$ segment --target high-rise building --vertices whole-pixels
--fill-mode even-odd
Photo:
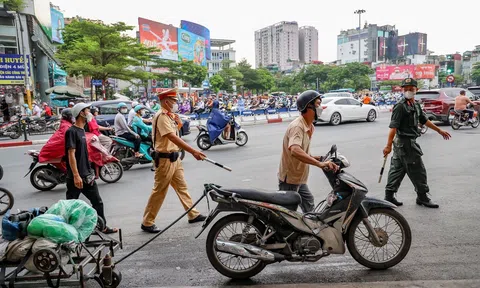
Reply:
[[[311,63],[318,60],[318,30],[311,26],[304,26],[299,28],[299,56],[300,62],[305,63]]]
[[[221,71],[225,67],[232,68],[230,67],[235,67],[236,63],[236,59],[235,54],[236,52],[231,45],[236,42],[234,40],[218,39],[211,39],[210,44],[211,42],[211,60],[207,60],[208,76],[211,77]]]
[[[284,71],[290,69],[294,63],[299,61],[299,37],[298,22],[290,22],[284,21],[259,30],[255,32],[255,45],[256,67],[266,67],[272,65],[278,65],[280,71]]]
[[[379,26],[375,24],[366,25],[360,29],[353,29],[341,31],[341,32],[337,37],[337,60],[342,64],[354,62],[361,62],[375,62],[382,61],[388,53],[388,47],[386,40],[390,35],[390,33],[397,35],[395,27],[391,25]]]

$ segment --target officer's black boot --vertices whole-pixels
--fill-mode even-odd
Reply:
[[[439,208],[439,205],[431,201],[431,199],[427,196],[426,192],[425,194],[418,194],[416,201],[417,204],[421,206],[424,206],[428,208]]]
[[[403,204],[403,202],[399,202],[394,196],[394,193],[390,192],[386,192],[385,200],[397,206],[402,206]]]

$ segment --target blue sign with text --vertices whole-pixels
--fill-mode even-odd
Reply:
[[[25,80],[25,71],[24,60],[23,55],[13,54],[0,54],[0,84],[13,85],[24,84]],[[30,76],[30,68],[28,65],[28,76]],[[29,64],[29,57],[27,54],[27,61]]]

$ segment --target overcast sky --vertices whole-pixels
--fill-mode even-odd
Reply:
[[[319,60],[327,62],[336,60],[336,37],[342,29],[358,28],[358,16],[353,13],[356,9],[363,9],[367,11],[362,17],[362,24],[366,22],[380,25],[395,24],[401,36],[410,32],[423,32],[428,34],[428,49],[438,54],[455,53],[473,49],[475,45],[480,45],[480,36],[477,32],[479,23],[478,4],[471,0],[457,0],[452,2],[408,0],[392,1],[367,0],[363,1],[348,0],[332,1],[298,0],[289,1],[257,0],[224,1],[218,0],[199,1],[187,0],[178,1],[152,0],[122,1],[106,0],[51,0],[53,4],[60,6],[66,17],[78,15],[86,18],[102,20],[107,23],[122,21],[134,26],[138,29],[138,17],[145,18],[179,27],[181,20],[188,20],[210,28],[211,38],[236,39],[237,60],[245,58],[253,65],[255,60],[254,43],[254,31],[281,21],[297,21],[300,26],[315,26],[319,32]]]

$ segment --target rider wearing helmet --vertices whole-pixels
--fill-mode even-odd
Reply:
[[[133,101],[131,105],[132,107],[132,109],[130,109],[128,116],[127,122],[130,127],[132,124],[133,118],[134,118],[136,113],[134,109],[137,105],[138,105],[140,104],[136,101]]]
[[[125,116],[128,112],[128,106],[122,102],[117,105],[117,110],[118,112],[115,118],[114,129],[115,127],[115,132],[118,137],[121,137],[133,142],[134,146],[135,157],[140,157],[144,156],[139,152],[141,142],[141,138],[138,134],[131,130],[127,123]]]
[[[28,104],[23,104],[24,109],[25,111],[25,115],[28,116],[32,116],[32,111],[29,107]]]
[[[61,113],[62,120],[64,120],[72,124],[76,121],[75,120],[73,116],[72,112],[70,108],[66,108],[62,110]]]
[[[112,127],[106,127],[100,126],[97,122],[95,117],[98,116],[99,111],[97,107],[93,106],[90,109],[90,113],[94,116],[89,119],[88,118],[87,124],[88,132],[89,132],[97,136],[102,146],[106,148],[107,151],[110,151],[111,146],[113,142],[111,138],[101,133],[101,131],[112,131]]]
[[[152,126],[144,124],[143,117],[144,116],[146,111],[146,107],[142,105],[136,105],[134,109],[131,109],[135,111],[135,116],[132,121],[132,128],[136,133],[140,135],[143,141],[152,141],[151,134],[152,130]]]
[[[285,134],[283,141],[283,148],[278,175],[279,179],[279,191],[295,191],[299,193],[302,199],[301,208],[304,213],[311,212],[314,210],[314,198],[307,185],[309,170],[309,164],[323,169],[336,171],[339,167],[330,161],[322,162],[321,156],[310,156],[310,143],[314,130],[314,120],[318,119],[322,111],[321,104],[321,96],[317,91],[309,90],[302,93],[297,100],[297,107],[301,114],[297,119],[290,123]]]

